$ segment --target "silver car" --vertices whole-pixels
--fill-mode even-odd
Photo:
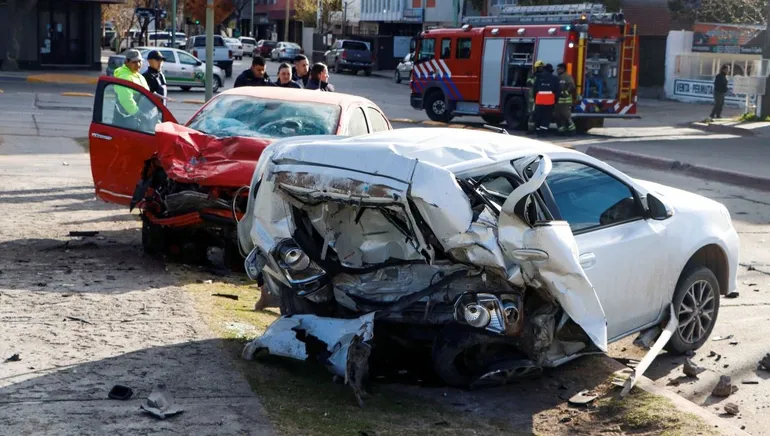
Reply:
[[[137,47],[144,59],[140,72],[144,73],[148,67],[147,56],[151,50],[158,50],[166,59],[163,65],[163,72],[166,78],[168,86],[179,86],[183,91],[187,91],[194,87],[205,87],[205,63],[183,50],[171,48]],[[126,63],[124,54],[110,56],[105,75],[114,76],[114,70]],[[216,93],[224,84],[225,74],[219,67],[213,66],[213,89]]]
[[[413,67],[413,53],[408,53],[402,60],[399,64],[394,74],[394,79],[396,83],[400,83],[404,80],[410,80]]]
[[[295,56],[303,53],[303,51],[299,45],[295,43],[291,42],[278,42],[278,43],[271,53],[271,59],[275,61],[294,61]]]

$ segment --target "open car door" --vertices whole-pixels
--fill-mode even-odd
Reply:
[[[97,197],[105,201],[129,206],[137,181],[139,181],[144,163],[157,149],[155,134],[155,125],[165,121],[178,122],[162,103],[161,99],[142,87],[130,82],[112,77],[102,76],[98,82],[95,98],[93,116],[89,131],[89,144],[92,175]]]

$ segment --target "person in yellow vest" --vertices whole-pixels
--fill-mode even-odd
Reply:
[[[535,98],[534,87],[537,75],[541,73],[545,65],[545,63],[541,60],[534,62],[532,74],[527,78],[526,85],[528,89],[528,118],[527,129],[529,133],[534,133],[536,128],[534,119],[535,103]]]
[[[557,103],[555,109],[555,116],[559,134],[573,135],[576,131],[576,127],[572,120],[571,111],[574,99],[574,94],[576,87],[573,78],[566,71],[566,65],[562,63],[557,66],[557,71],[559,79],[559,87],[560,91]]]
[[[141,94],[125,86],[116,85],[114,88],[117,98],[113,119],[113,124],[133,129],[146,130],[148,122],[145,111],[140,110],[138,98]],[[143,75],[138,72],[141,70],[143,60],[140,51],[133,49],[129,49],[125,55],[125,64],[115,70],[114,77],[134,83],[141,86],[149,91],[149,87]]]

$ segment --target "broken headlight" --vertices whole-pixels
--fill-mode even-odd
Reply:
[[[286,240],[280,244],[274,252],[274,257],[288,282],[293,286],[304,287],[302,286],[316,281],[321,278],[326,276],[326,271],[324,270],[309,258],[305,252],[292,240]]]

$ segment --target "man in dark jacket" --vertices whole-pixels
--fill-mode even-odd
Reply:
[[[292,69],[292,81],[299,83],[305,88],[310,78],[309,67],[309,61],[305,55],[300,54],[300,55],[295,56],[294,62],[294,66]]]
[[[245,86],[275,86],[270,80],[265,71],[265,60],[260,56],[255,56],[252,60],[251,68],[242,72],[237,78],[234,84],[234,88]]]
[[[714,93],[714,105],[709,118],[721,118],[722,109],[724,104],[725,96],[728,91],[728,84],[727,75],[729,71],[729,65],[723,65],[719,73],[715,78],[713,95]]]
[[[554,70],[552,64],[547,64],[542,72],[537,75],[534,86],[535,100],[535,122],[538,136],[542,136],[548,133],[549,128],[553,114],[556,101],[556,97],[559,92],[560,86],[559,79],[553,74]]]
[[[157,50],[152,50],[147,54],[148,64],[148,69],[143,75],[149,87],[149,91],[162,97],[164,105],[166,105],[167,91],[166,79],[162,71],[163,62],[167,59]]]
[[[322,63],[315,63],[310,70],[310,79],[304,89],[313,90],[317,90],[329,92],[334,92],[334,87],[328,83],[329,78],[328,69],[326,65]]]

